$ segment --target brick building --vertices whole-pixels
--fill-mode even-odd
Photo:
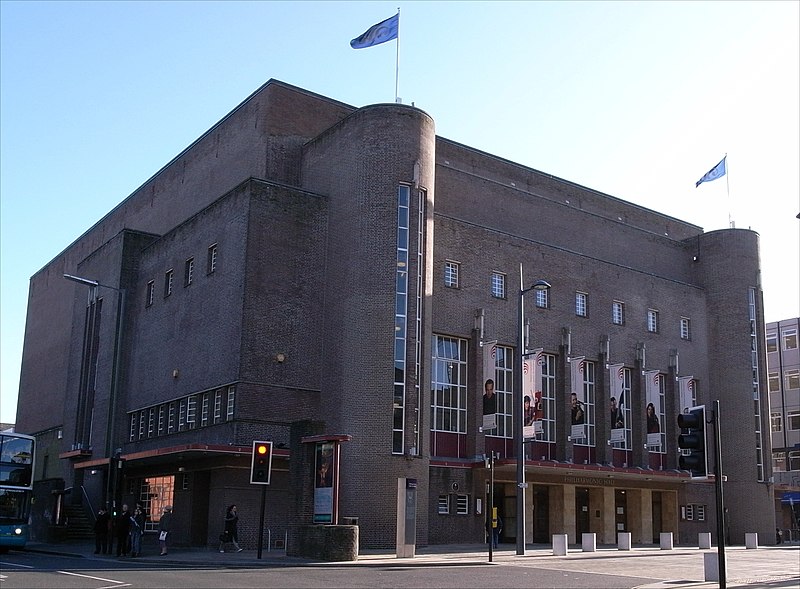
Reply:
[[[630,531],[634,543],[657,543],[660,532],[674,532],[677,543],[695,543],[699,532],[716,531],[713,483],[693,481],[678,467],[676,416],[684,407],[720,401],[729,541],[742,544],[747,531],[771,540],[775,527],[766,371],[758,234],[733,228],[706,233],[699,227],[436,136],[433,119],[420,109],[396,103],[356,108],[271,79],[34,275],[31,280],[16,429],[39,436],[36,479],[70,503],[95,507],[109,498],[144,501],[156,519],[159,505],[174,503],[178,542],[197,545],[215,544],[226,504],[239,505],[241,543],[256,545],[261,489],[249,483],[252,440],[274,441],[273,477],[267,493],[266,527],[273,542],[315,518],[315,444],[303,440],[342,439],[338,464],[338,516],[358,517],[362,547],[395,545],[397,478],[417,479],[417,544],[484,541],[488,474],[484,457],[496,452],[494,500],[504,521],[503,541],[514,542],[518,525],[513,392],[517,387],[519,292],[540,278],[552,288],[524,296],[527,346],[543,376],[530,390],[541,394],[524,465],[526,542],[549,542],[552,534],[596,532],[599,543],[615,543],[617,531]],[[481,432],[483,383],[488,376],[496,382],[497,428]],[[584,423],[572,424],[570,393],[575,391],[585,410]],[[616,396],[622,419],[612,425],[608,407]],[[648,432],[646,408],[650,402],[659,425]]]

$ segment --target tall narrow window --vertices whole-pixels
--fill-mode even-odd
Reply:
[[[201,416],[201,427],[207,426],[209,422],[209,413],[210,393],[207,392],[202,395]]]
[[[148,307],[153,304],[154,292],[154,281],[150,280],[147,284],[146,299],[146,306]]]
[[[226,412],[226,421],[230,421],[234,419],[235,396],[235,386],[229,386],[228,389],[227,403]]]
[[[575,440],[575,445],[586,446],[595,446],[596,411],[595,394],[595,378],[596,362],[584,361],[583,381],[584,395],[584,407],[586,430],[586,438]]]
[[[691,338],[690,323],[690,319],[685,317],[681,317],[680,322],[680,335],[681,339],[686,340],[690,340]]]
[[[218,247],[217,244],[213,244],[208,248],[207,261],[207,274],[211,274],[215,272],[216,268]]]
[[[187,400],[187,416],[186,418],[188,429],[192,429],[196,428],[197,424],[197,395],[190,395]]]
[[[506,275],[498,272],[493,272],[491,279],[491,296],[498,298],[506,298]]]
[[[165,431],[165,406],[161,404],[158,408],[158,416],[157,435],[159,436],[164,435]]]
[[[648,309],[647,314],[647,330],[652,333],[658,333],[658,311],[652,309]]]
[[[575,311],[576,315],[582,317],[586,317],[588,313],[587,308],[587,300],[588,294],[581,292],[576,292],[575,297]]]
[[[155,407],[148,409],[148,420],[147,437],[149,438],[155,436]]]
[[[777,333],[771,332],[766,334],[766,349],[767,353],[775,352],[778,351],[778,342]]]
[[[164,297],[168,297],[172,294],[174,273],[172,269],[166,271],[165,275],[164,292]]]
[[[624,325],[624,303],[617,301],[612,301],[612,323],[618,325]]]
[[[490,434],[505,438],[512,438],[514,429],[513,422],[514,409],[513,398],[513,348],[497,345],[495,357],[495,392],[497,399],[497,429]]]
[[[216,424],[222,422],[222,389],[217,389],[214,394],[214,407],[213,422]]]
[[[459,264],[456,262],[449,261],[445,263],[444,274],[444,283],[446,287],[453,288],[458,288],[459,284]]]
[[[556,390],[556,356],[548,354],[542,354],[542,401],[543,416],[541,420],[542,424],[542,434],[536,439],[546,442],[555,442],[556,420],[556,406],[555,402]]]
[[[184,284],[185,286],[189,286],[193,282],[194,262],[194,258],[190,258],[185,261]]]
[[[409,252],[410,187],[401,185],[398,190],[396,256],[395,291],[394,375],[392,405],[392,454],[404,454],[405,410],[407,355]]]

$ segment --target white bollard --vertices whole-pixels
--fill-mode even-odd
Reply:
[[[618,549],[620,550],[631,551],[631,532],[618,532]]]
[[[745,539],[746,549],[758,549],[758,533],[745,533]]]
[[[553,555],[558,556],[563,556],[567,555],[568,545],[568,534],[553,534]]]
[[[707,582],[719,582],[719,568],[718,553],[716,551],[704,553],[704,580]]]
[[[596,533],[582,533],[582,548],[584,552],[596,552]]]
[[[698,533],[698,544],[700,549],[711,549],[711,533],[709,532],[707,533]]]
[[[673,550],[673,536],[672,532],[660,532],[660,546],[661,550]]]

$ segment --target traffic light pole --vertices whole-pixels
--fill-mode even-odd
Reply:
[[[265,513],[266,491],[266,485],[262,485],[261,502],[260,509],[259,532],[258,547],[257,558],[260,560],[262,557],[263,540],[264,526]]]
[[[717,398],[714,405],[714,413],[711,422],[714,428],[715,460],[714,472],[715,477],[717,524],[718,566],[719,585],[720,589],[726,589],[725,537],[725,533],[723,485],[721,450],[720,415],[720,402]]]

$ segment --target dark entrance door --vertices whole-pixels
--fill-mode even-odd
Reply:
[[[533,490],[533,504],[534,508],[533,513],[533,542],[538,543],[547,544],[551,542],[550,538],[549,519],[549,493],[550,487],[546,486],[535,486]]]
[[[652,494],[652,519],[653,541],[654,544],[660,544],[660,535],[662,531],[662,497],[660,492],[654,492]]]

